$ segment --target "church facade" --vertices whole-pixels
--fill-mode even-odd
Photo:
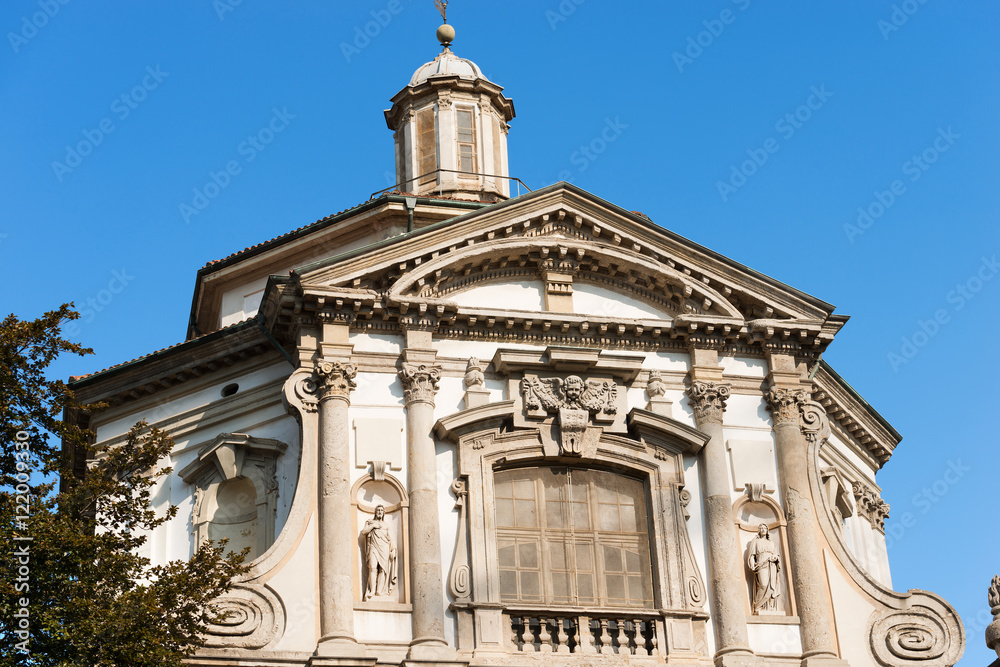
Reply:
[[[109,401],[110,410],[82,417],[103,445],[114,446],[140,418],[170,433],[177,448],[162,464],[175,470],[156,490],[156,507],[179,506],[177,517],[149,536],[145,549],[153,564],[188,558],[204,540],[227,538],[233,550],[249,549],[251,569],[221,603],[232,614],[211,631],[192,665],[592,665],[596,664],[942,666],[955,664],[964,649],[964,630],[956,611],[933,592],[893,592],[883,530],[889,508],[881,499],[875,473],[888,462],[901,436],[820,357],[846,321],[833,306],[754,271],[565,182],[511,198],[506,139],[515,106],[474,64],[451,53],[446,29],[442,54],[416,71],[384,116],[394,135],[398,189],[200,269],[185,343],[71,382],[81,401]]]

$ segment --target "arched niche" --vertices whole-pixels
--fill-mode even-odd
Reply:
[[[219,436],[199,449],[197,458],[179,472],[179,476],[188,484],[193,486],[192,532],[194,539],[194,551],[206,540],[228,539],[228,551],[239,552],[245,547],[251,548],[246,562],[251,562],[265,553],[274,541],[278,493],[276,473],[277,459],[288,448],[285,443],[271,439],[256,438],[245,434],[226,433]]]
[[[790,577],[790,563],[786,530],[786,522],[781,506],[769,495],[761,493],[741,496],[733,505],[734,522],[738,530],[738,537],[745,571],[747,615],[750,622],[771,623],[782,617],[793,618],[797,616],[796,605]],[[753,602],[755,573],[751,569],[752,542],[757,538],[761,525],[767,526],[769,538],[779,559],[779,566],[777,574],[777,591],[779,595],[774,609],[755,610]]]
[[[410,590],[408,574],[409,530],[409,504],[404,485],[393,475],[372,470],[372,474],[356,481],[351,490],[353,524],[352,529],[356,539],[356,547],[353,552],[355,609],[377,611],[410,611]],[[383,506],[385,513],[384,519],[390,540],[395,549],[396,555],[393,565],[396,583],[387,595],[376,595],[365,601],[370,575],[367,556],[366,537],[363,533],[367,521],[374,519],[379,506]]]

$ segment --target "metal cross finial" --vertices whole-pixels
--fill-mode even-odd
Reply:
[[[447,6],[450,0],[434,0],[434,3],[442,17],[444,23],[447,23],[447,19],[446,14],[447,10]]]

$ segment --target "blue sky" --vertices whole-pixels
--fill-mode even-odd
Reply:
[[[725,255],[836,305],[852,318],[824,357],[905,436],[879,481],[892,508],[890,557],[896,589],[922,588],[944,595],[966,619],[969,646],[962,665],[985,665],[986,585],[1000,567],[1000,539],[993,527],[998,457],[990,406],[998,402],[995,326],[1000,325],[1000,237],[996,230],[1000,171],[998,6],[994,2],[929,0],[805,3],[753,0],[698,2],[503,2],[459,0],[450,7],[457,54],[471,58],[514,99],[517,112],[509,137],[510,171],[534,189],[565,179]],[[205,263],[363,201],[392,182],[392,139],[381,113],[419,65],[435,56],[438,18],[430,0],[274,3],[251,0],[88,4],[77,0],[7,0],[0,9],[0,127],[0,254],[7,284],[0,310],[29,318],[71,299],[89,310],[77,333],[98,355],[58,363],[58,375],[84,374],[178,342],[184,337],[195,271]],[[240,170],[197,215],[183,216],[181,207],[232,160]],[[244,143],[277,115],[282,130],[259,149]]]

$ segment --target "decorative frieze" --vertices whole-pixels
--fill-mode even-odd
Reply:
[[[730,397],[731,389],[729,384],[699,381],[694,381],[686,391],[695,415],[696,423],[700,424],[707,423],[713,423],[722,424],[726,401]]]
[[[404,363],[398,374],[403,384],[405,401],[407,405],[414,403],[421,402],[433,404],[435,395],[439,388],[439,382],[441,378],[442,370],[440,366],[434,365],[411,363]]]
[[[351,391],[356,388],[355,378],[358,370],[354,364],[338,361],[321,361],[316,365],[315,372],[317,379],[317,392],[321,400],[328,398],[338,398],[349,400]]]

